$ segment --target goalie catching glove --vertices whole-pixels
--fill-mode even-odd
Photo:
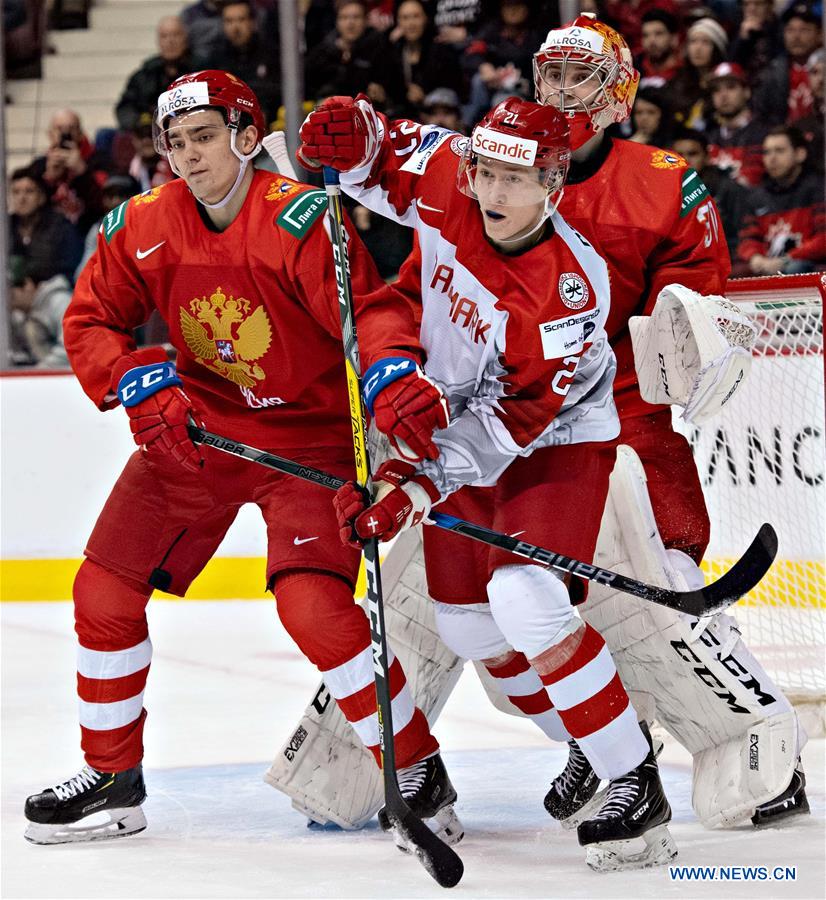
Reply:
[[[323,166],[329,166],[341,172],[346,172],[360,167],[372,159],[377,149],[383,129],[381,121],[366,95],[360,94],[354,99],[348,96],[333,96],[324,101],[306,117],[299,132],[301,143],[296,153],[297,161],[308,170],[317,171]]]
[[[630,317],[629,325],[641,395],[646,402],[654,404],[676,404],[684,408],[682,415],[687,422],[699,425],[715,415],[730,399],[749,371],[751,363],[751,349],[757,334],[756,327],[736,306],[720,296],[704,296],[680,284],[671,284],[661,289],[650,317]]]
[[[184,391],[174,363],[170,362],[162,349],[155,348],[136,352],[120,360],[113,368],[113,382],[118,398],[130,417],[130,424],[135,442],[140,446],[156,445],[187,469],[196,473],[204,462],[201,453],[188,437],[187,426],[194,414],[191,403]]]
[[[388,357],[375,362],[365,373],[363,379],[363,393],[365,404],[377,428],[388,437],[393,448],[405,460],[411,462],[437,458],[439,451],[432,439],[433,430],[446,428],[449,422],[449,404],[439,387],[427,377],[414,360],[404,357]]]
[[[383,462],[372,480],[376,490],[376,498],[371,506],[362,488],[350,481],[338,489],[333,501],[343,543],[359,548],[363,542],[374,538],[384,541],[392,539],[402,531],[418,524],[428,515],[433,504],[441,498],[434,484],[426,476],[419,474],[413,465],[399,460],[391,459]]]

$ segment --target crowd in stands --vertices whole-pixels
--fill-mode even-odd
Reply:
[[[826,271],[823,207],[824,53],[820,0],[587,0],[580,6],[622,31],[632,49],[642,79],[630,121],[616,128],[616,135],[682,155],[701,175],[718,204],[736,275]],[[113,112],[113,127],[87,136],[77,114],[68,108],[51,117],[48,152],[12,174],[9,189],[14,362],[24,365],[65,365],[65,354],[43,351],[46,343],[60,344],[60,317],[80,268],[91,253],[101,217],[130,194],[151,189],[175,177],[152,143],[152,118],[157,96],[181,73],[206,68],[222,68],[245,80],[258,95],[270,123],[282,122],[277,3],[272,0],[198,0],[175,16],[164,16],[157,25],[157,51],[129,77]],[[406,117],[465,132],[491,107],[510,94],[532,98],[532,57],[549,29],[560,25],[557,3],[496,0],[300,0],[306,108],[334,94],[366,94],[389,118]],[[409,233],[356,207],[350,211],[385,276],[392,279],[410,247]]]

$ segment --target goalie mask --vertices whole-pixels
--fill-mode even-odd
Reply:
[[[483,208],[499,207],[503,210],[536,206],[538,221],[529,234],[534,233],[555,210],[560,200],[570,161],[568,126],[564,116],[555,109],[513,97],[500,103],[485,116],[474,129],[466,146],[457,171],[457,186],[461,192],[476,199]]]
[[[176,151],[183,149],[187,136],[197,133],[220,139],[226,133],[231,151],[240,161],[238,176],[226,196],[216,204],[201,203],[211,208],[220,208],[226,205],[234,195],[250,162],[260,151],[262,138],[266,131],[264,115],[256,96],[246,83],[227,72],[219,70],[206,70],[180,76],[159,97],[153,125],[153,138],[157,153],[166,157],[175,175],[181,175],[174,158]],[[243,154],[236,145],[237,133],[250,125],[256,126],[257,141],[251,152]],[[225,120],[223,125],[204,124],[203,117],[197,115],[207,109],[217,109]]]
[[[550,31],[533,60],[536,97],[538,102],[558,108],[568,117],[571,133],[571,149],[576,150],[595,134],[611,124],[625,121],[630,115],[640,76],[634,67],[631,53],[624,39],[617,31],[598,21],[592,14],[583,13],[563,28]]]

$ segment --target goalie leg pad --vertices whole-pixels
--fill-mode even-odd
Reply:
[[[735,620],[723,614],[701,621],[592,584],[588,602],[580,609],[584,619],[601,631],[612,652],[623,681],[637,706],[654,704],[657,720],[695,756],[693,801],[697,815],[705,825],[730,824],[749,816],[756,806],[782,792],[790,781],[802,740],[796,740],[789,724],[795,717],[791,706],[741,641]],[[660,540],[646,488],[645,475],[637,455],[628,447],[620,446],[594,563],[654,584],[684,591],[691,569],[687,558],[665,550]],[[764,749],[759,774],[749,767],[749,747],[754,733]],[[764,721],[765,729],[754,731]]]
[[[382,777],[373,759],[342,714],[323,682],[318,687],[303,716],[277,755],[263,780],[291,797],[294,808],[319,824],[335,824],[346,829],[360,828],[375,815],[384,801]],[[419,528],[403,532],[395,542],[382,568],[385,602],[386,629],[397,657],[405,670],[415,703],[433,725],[461,673],[465,661],[448,650],[437,635],[432,604],[427,594]]]

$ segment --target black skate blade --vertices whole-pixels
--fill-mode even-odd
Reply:
[[[404,810],[386,809],[394,832],[416,857],[425,869],[441,887],[450,888],[458,884],[462,877],[464,869],[461,859],[453,850],[432,832],[428,826],[405,805]]]

